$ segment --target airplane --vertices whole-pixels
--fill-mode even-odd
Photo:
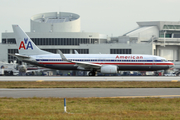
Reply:
[[[150,55],[132,54],[78,54],[78,52],[75,52],[75,54],[63,54],[59,49],[58,52],[60,54],[56,54],[44,51],[38,48],[25,32],[21,29],[19,25],[12,25],[19,53],[11,54],[9,55],[12,55],[16,57],[23,62],[24,62],[38,66],[54,69],[61,70],[77,70],[90,71],[88,76],[95,76],[97,72],[104,73],[116,73],[123,70],[124,71],[128,70],[133,71],[149,71],[166,70],[175,66],[172,62],[168,61],[164,58],[159,56]]]

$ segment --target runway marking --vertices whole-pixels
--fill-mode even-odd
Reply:
[[[72,79],[70,78],[54,78],[50,80],[59,80],[68,79]]]
[[[96,97],[99,98],[157,98],[162,97],[160,98],[165,97],[180,97],[180,95],[158,95],[156,96],[123,96],[109,97]]]
[[[45,80],[38,80],[35,82],[43,82]]]
[[[173,80],[170,82],[178,82],[178,80]]]

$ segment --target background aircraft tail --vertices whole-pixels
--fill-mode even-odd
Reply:
[[[19,54],[24,55],[33,55],[48,54],[52,54],[52,53],[44,51],[38,48],[34,43],[29,37],[19,26],[20,25],[12,25],[14,33],[16,39],[16,43],[18,48]]]

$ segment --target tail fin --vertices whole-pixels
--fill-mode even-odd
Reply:
[[[52,53],[44,51],[38,48],[34,43],[24,31],[17,25],[12,25],[16,40],[16,43],[18,47],[19,54],[24,55],[33,55],[48,54],[52,54]]]

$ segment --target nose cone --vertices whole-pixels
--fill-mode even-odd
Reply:
[[[169,67],[169,68],[173,68],[174,67],[174,63],[170,62]]]

